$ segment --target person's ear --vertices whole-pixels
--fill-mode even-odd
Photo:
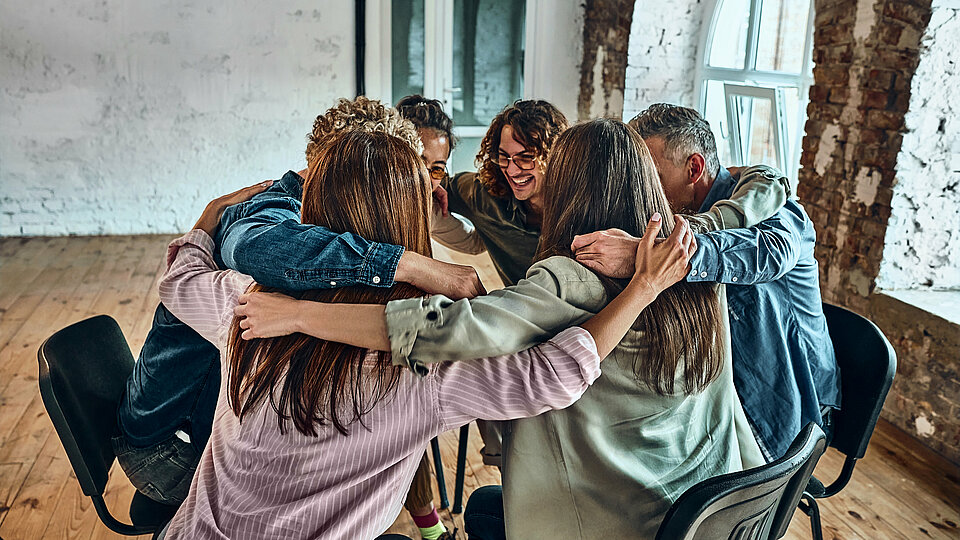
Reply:
[[[703,179],[705,171],[705,159],[700,153],[694,153],[688,157],[686,165],[686,171],[688,175],[688,180],[690,184],[695,184]]]

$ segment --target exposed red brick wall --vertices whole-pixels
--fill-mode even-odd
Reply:
[[[578,105],[578,119],[583,120],[602,116],[621,118],[623,111],[626,69],[628,61],[628,48],[635,0],[586,0],[585,5],[583,44],[583,54]],[[595,77],[598,73],[601,78],[598,82]]]
[[[820,264],[824,301],[846,306],[876,321],[898,352],[898,373],[883,413],[885,417],[940,453],[960,464],[960,364],[957,347],[960,342],[960,327],[916,308],[874,292],[883,252],[907,110],[919,103],[911,103],[911,83],[921,55],[920,42],[931,16],[931,0],[894,1],[888,0],[815,0],[814,69],[815,84],[811,88],[799,178],[798,193],[818,231],[817,257]]]

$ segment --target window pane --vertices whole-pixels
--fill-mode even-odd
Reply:
[[[740,165],[739,159],[735,160],[731,158],[729,131],[727,123],[724,88],[722,81],[708,80],[706,87],[706,108],[703,113],[705,118],[709,123],[715,136],[720,164],[724,166]]]
[[[482,137],[465,137],[460,139],[456,147],[453,151],[448,168],[451,175],[452,176],[460,172],[477,170],[474,160],[479,150]]]
[[[394,102],[407,95],[424,93],[424,70],[425,66],[424,55],[425,48],[424,31],[424,0],[392,0],[391,41],[392,49],[391,58],[392,64],[391,89]]]
[[[453,87],[460,89],[453,96],[453,120],[457,126],[486,126],[503,107],[522,97],[523,93],[523,72],[525,0],[454,0]]]
[[[711,40],[708,58],[708,64],[714,67],[733,68],[740,69],[744,68],[750,8],[750,0],[721,0],[721,2],[713,35]]]
[[[774,132],[776,119],[772,101],[768,99],[744,96],[735,96],[734,101],[734,114],[738,115],[741,149],[747,165],[758,164],[774,165],[782,169],[784,165],[779,162]]]
[[[800,73],[803,61],[805,41],[810,4],[808,0],[764,0],[762,5],[757,52],[757,70],[764,70]]]

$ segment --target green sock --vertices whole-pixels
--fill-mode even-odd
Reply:
[[[437,540],[446,530],[442,522],[438,522],[438,523],[430,527],[426,528],[419,528],[421,535],[424,540]]]

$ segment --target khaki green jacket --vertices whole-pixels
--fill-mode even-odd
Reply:
[[[632,360],[645,354],[645,336],[632,330],[601,366],[602,375],[577,403],[566,409],[548,412],[536,417],[508,422],[505,427],[503,477],[507,534],[510,539],[623,538],[652,538],[667,508],[684,490],[705,478],[764,463],[733,387],[729,350],[729,330],[724,316],[722,336],[727,350],[721,375],[702,394],[661,396],[634,381]],[[590,317],[609,301],[597,276],[571,258],[553,257],[533,265],[525,278],[514,286],[468,301],[454,302],[439,296],[390,302],[387,307],[387,319],[395,359],[405,362],[457,360],[498,355],[526,348]]]

